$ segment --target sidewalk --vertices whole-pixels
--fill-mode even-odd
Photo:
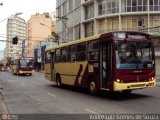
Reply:
[[[156,85],[159,87],[160,87],[160,81],[157,81]]]
[[[1,89],[0,91],[0,114],[7,113],[8,113],[8,111],[6,105],[5,105],[3,97],[2,98]]]

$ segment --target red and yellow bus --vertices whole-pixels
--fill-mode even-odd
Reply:
[[[8,65],[7,67],[6,64],[0,63],[0,71],[8,71],[9,69]]]
[[[33,58],[25,57],[22,57],[12,60],[11,69],[12,73],[15,74],[20,75],[24,75],[29,74],[31,76],[32,75],[33,67]]]
[[[45,78],[51,81],[56,82],[58,86],[63,84],[87,88],[91,94],[95,94],[99,90],[121,91],[129,93],[133,90],[137,89],[153,87],[156,85],[155,74],[155,54],[154,50],[153,41],[150,35],[145,33],[132,31],[114,31],[116,32],[111,32],[98,35],[67,43],[50,48],[45,50]]]

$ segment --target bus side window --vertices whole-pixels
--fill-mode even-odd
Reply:
[[[77,46],[75,45],[71,45],[73,46],[69,46],[68,49],[68,61],[70,62],[72,62],[76,61],[77,55],[76,51],[77,53]]]
[[[55,56],[55,62],[60,62],[61,61],[60,57],[61,59],[61,49],[56,49]]]
[[[51,56],[50,51],[47,51],[45,54],[45,63],[50,63],[51,60]]]
[[[67,60],[67,50],[68,52],[67,47],[65,47],[61,49],[61,54],[62,52],[61,56],[61,60],[62,62],[66,62]]]
[[[97,60],[98,60],[98,53],[99,45],[97,39],[96,41],[92,41],[88,43],[88,60],[94,60],[92,61]]]
[[[78,61],[82,61],[86,60],[86,43],[81,43],[77,45],[77,59]]]

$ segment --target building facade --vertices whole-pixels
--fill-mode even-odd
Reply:
[[[7,22],[7,39],[5,53],[5,58],[14,58],[21,57],[22,55],[22,41],[26,39],[26,24],[25,20],[17,16],[13,16],[9,18]],[[16,35],[18,38],[18,44],[12,44],[12,40]]]
[[[30,57],[34,57],[34,48],[36,48],[37,44],[41,43],[42,40],[43,42],[45,38],[49,38],[51,36],[52,26],[52,19],[49,15],[49,13],[45,13],[41,14],[37,13],[34,15],[32,15],[27,24],[27,32],[26,47],[26,55],[24,56]]]
[[[87,37],[106,32],[114,31],[119,30],[127,30],[142,31],[147,32],[153,35],[154,36],[159,36],[160,32],[160,0],[57,0],[56,15],[57,19],[56,28],[58,35],[59,33],[61,43],[67,42],[81,38]],[[157,51],[158,50],[160,50],[160,44],[159,37],[156,37],[155,43]]]

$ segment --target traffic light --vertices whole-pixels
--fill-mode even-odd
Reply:
[[[17,36],[12,39],[12,44],[17,44],[18,42],[18,37]]]

